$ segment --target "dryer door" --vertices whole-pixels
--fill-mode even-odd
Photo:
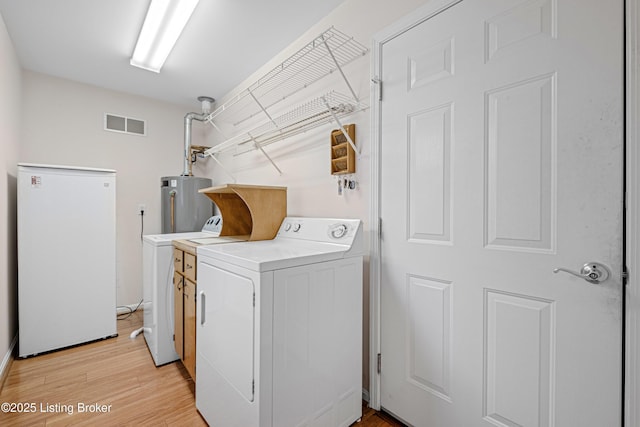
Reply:
[[[197,299],[197,357],[196,374],[197,398],[201,396],[198,392],[201,387],[208,389],[204,396],[211,401],[215,400],[210,393],[218,394],[227,392],[228,396],[219,396],[223,401],[230,402],[240,397],[249,402],[253,402],[254,398],[253,382],[254,378],[254,296],[255,288],[252,280],[241,275],[221,269],[206,263],[199,263],[198,268]]]

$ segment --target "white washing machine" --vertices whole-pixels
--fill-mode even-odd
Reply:
[[[174,272],[173,263],[173,253],[172,240],[181,239],[204,241],[210,244],[217,243],[224,243],[238,240],[233,238],[218,237],[222,224],[220,216],[213,216],[205,224],[201,232],[175,233],[169,234],[147,235],[143,236],[143,289],[144,337],[155,364],[159,366],[179,359],[174,347],[173,335],[174,331],[173,276]]]
[[[347,426],[361,418],[362,380],[362,305],[363,241],[361,220],[286,217],[274,240],[197,247],[198,260],[196,388],[196,407],[211,427]]]

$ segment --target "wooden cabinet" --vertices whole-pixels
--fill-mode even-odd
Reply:
[[[183,257],[184,259],[184,252],[181,250],[174,248],[174,271],[177,272],[182,273],[184,270]]]
[[[331,136],[331,174],[334,175],[351,174],[355,173],[355,152],[354,150],[341,130],[337,129],[332,131]],[[355,143],[355,124],[344,125],[344,127],[347,133],[353,142]]]
[[[185,252],[184,255],[184,276],[193,282],[197,281],[196,280],[196,256],[193,254]]]
[[[183,294],[184,280],[183,276],[176,272],[173,279],[174,289],[174,343],[175,349],[181,360],[184,358],[183,345],[183,327],[184,323],[183,318]]]
[[[185,367],[195,382],[196,350],[196,284],[186,278],[183,290],[183,303],[184,333],[183,331],[184,351],[182,360]]]
[[[192,379],[195,381],[196,329],[196,294],[197,290],[196,279],[196,273],[197,259],[195,253],[195,248],[191,248],[177,241],[174,241],[174,266],[175,270],[174,277],[174,343],[176,351]]]

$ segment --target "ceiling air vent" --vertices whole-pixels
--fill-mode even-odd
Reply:
[[[136,135],[142,136],[146,136],[146,121],[107,113],[105,113],[105,130]]]

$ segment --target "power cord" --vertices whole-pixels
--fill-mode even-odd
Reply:
[[[141,209],[140,212],[141,225],[140,240],[143,241],[144,227],[144,209]]]
[[[132,314],[138,310],[141,305],[143,301],[143,299],[141,299],[141,300],[135,308],[136,309],[131,309],[131,307],[127,306],[117,306],[116,309],[121,308],[123,308],[129,310],[129,312],[121,313],[122,314],[117,314],[117,320],[124,320],[129,318]],[[123,316],[125,317],[120,317]]]

